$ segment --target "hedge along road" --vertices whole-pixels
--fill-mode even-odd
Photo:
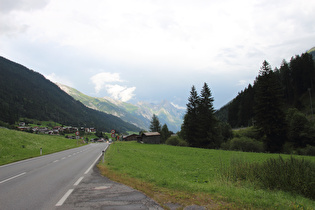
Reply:
[[[54,209],[63,205],[63,203],[74,189],[76,185],[91,173],[93,167],[102,154],[102,151],[108,147],[108,143],[101,143],[97,144],[93,144],[56,153],[0,166],[0,209]]]

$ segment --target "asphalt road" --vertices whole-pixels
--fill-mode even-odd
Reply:
[[[0,209],[10,210],[13,209],[28,209],[32,210],[37,209],[55,209],[61,207],[66,200],[71,194],[75,187],[87,176],[91,173],[92,169],[96,162],[101,157],[102,151],[109,145],[106,143],[100,143],[98,144],[91,144],[81,147],[43,156],[2,166],[0,166]]]
[[[101,175],[99,170],[95,165],[87,177],[86,175],[77,187],[75,187],[71,194],[63,204],[62,206],[58,206],[56,210],[94,210],[96,209],[105,210],[164,210],[156,202],[142,193],[132,188],[122,184],[109,180],[108,178]]]

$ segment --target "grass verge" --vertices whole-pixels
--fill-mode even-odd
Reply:
[[[166,209],[169,203],[176,203],[180,204],[182,208],[193,204],[203,206],[212,209],[302,209],[313,209],[315,205],[315,201],[294,193],[285,192],[278,190],[265,190],[260,188],[249,182],[233,182],[223,176],[223,168],[230,168],[230,160],[236,157],[241,157],[253,163],[261,163],[272,157],[280,156],[276,154],[249,153],[229,151],[201,149],[184,147],[178,147],[163,145],[157,145],[139,144],[135,142],[118,142],[111,145],[106,154],[105,163],[100,163],[98,166],[104,175],[116,181],[121,182],[145,193],[156,201]],[[315,161],[314,157],[304,157],[311,161]],[[286,160],[291,156],[280,155]]]
[[[34,134],[2,128],[0,128],[0,165],[2,165],[13,162],[29,158],[40,156],[40,148],[42,148],[42,155],[48,154],[68,149],[77,147],[82,145],[81,142],[77,143],[77,140],[73,139],[67,139],[62,136],[54,136],[46,135]]]

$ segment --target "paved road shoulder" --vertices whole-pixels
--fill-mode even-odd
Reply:
[[[105,177],[101,175],[98,168],[94,165],[92,172],[81,181],[75,188],[71,194],[63,204],[62,206],[57,207],[57,209],[99,209],[105,210],[110,209],[126,209],[130,210],[135,209],[163,209],[153,200],[142,193],[125,185],[112,181]]]

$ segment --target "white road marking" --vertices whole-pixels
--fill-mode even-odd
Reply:
[[[0,184],[1,184],[8,181],[23,175],[27,173],[25,172],[22,173],[17,175],[9,178],[0,182]]]
[[[63,204],[65,201],[70,195],[74,189],[69,189],[65,195],[60,199],[56,205],[56,206],[60,206],[63,205]]]
[[[59,161],[60,160],[57,160],[53,161],[53,163],[55,163]]]
[[[63,157],[62,160],[66,158],[67,157]]]
[[[95,164],[101,156],[102,155],[101,153],[89,168],[88,168],[84,174],[87,174]]]
[[[73,155],[68,155],[68,157],[71,157]]]
[[[84,177],[83,176],[81,177],[75,182],[74,186],[76,186],[81,182]]]

